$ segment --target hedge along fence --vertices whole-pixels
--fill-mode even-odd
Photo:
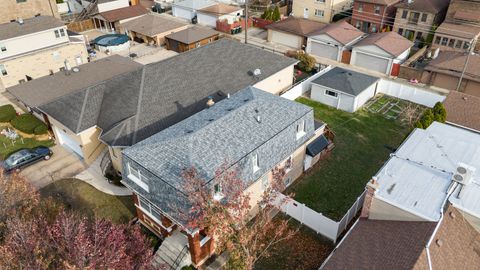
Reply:
[[[25,113],[14,118],[11,122],[12,126],[17,129],[23,132],[30,134],[34,134],[39,135],[48,133],[48,129],[45,123],[44,123],[37,118],[31,114],[27,113]]]
[[[6,105],[0,106],[0,122],[9,122],[13,120],[16,116],[16,112],[14,108],[11,104]]]

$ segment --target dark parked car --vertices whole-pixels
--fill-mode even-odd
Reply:
[[[18,170],[23,167],[27,166],[43,159],[46,160],[50,159],[52,152],[48,147],[38,147],[30,149],[23,149],[16,152],[10,155],[2,164],[3,169],[6,171]]]

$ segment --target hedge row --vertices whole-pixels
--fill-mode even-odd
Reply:
[[[12,126],[17,129],[23,132],[30,134],[35,134],[37,135],[46,134],[48,131],[47,125],[31,114],[27,113],[25,113],[14,118],[11,122]]]
[[[11,104],[6,105],[0,106],[0,122],[9,122],[15,118],[16,114],[16,112],[14,108]]]
[[[420,119],[415,125],[415,127],[425,129],[429,127],[433,121],[442,122],[440,123],[445,123],[447,113],[443,103],[439,102],[437,102],[433,108],[434,109],[426,109],[423,115]]]

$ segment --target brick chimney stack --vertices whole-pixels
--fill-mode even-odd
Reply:
[[[366,193],[360,217],[364,218],[368,218],[369,216],[371,204],[376,190],[378,186],[378,183],[376,177],[373,177],[367,184],[366,189]]]

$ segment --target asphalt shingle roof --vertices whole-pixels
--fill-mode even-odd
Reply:
[[[420,11],[432,13],[438,13],[445,9],[449,6],[450,0],[421,0],[411,1],[410,3],[406,0],[403,1],[395,5],[396,7],[415,11]]]
[[[393,56],[397,57],[407,50],[413,46],[413,43],[409,40],[405,38],[397,33],[392,31],[392,32],[373,33],[368,35],[368,36],[354,45],[354,47],[359,47],[363,46],[374,45],[380,48]]]
[[[345,45],[364,35],[364,33],[345,21],[338,22],[329,24],[321,29],[310,34],[313,39],[315,35],[326,34],[340,43]]]
[[[317,31],[323,28],[326,24],[306,19],[302,18],[290,17],[289,18],[267,25],[266,28],[271,30],[287,32],[292,34],[305,37],[312,33]]]
[[[337,67],[329,71],[312,81],[315,84],[324,86],[332,89],[337,90],[350,95],[357,96],[373,84],[377,82],[379,78],[353,71]]]
[[[480,97],[473,96],[456,91],[451,91],[447,97],[444,102],[445,107],[447,112],[447,121],[452,123],[466,127],[480,132]]]
[[[111,10],[99,13],[99,15],[109,22],[114,22],[130,18],[132,18],[144,15],[148,13],[148,9],[147,11],[143,6],[139,5],[133,5],[135,6],[130,6]]]
[[[246,87],[271,76],[281,70],[296,63],[295,59],[289,58],[232,40],[223,39],[204,46],[159,62],[146,65],[123,74],[84,86],[77,91],[70,91],[39,108],[75,132],[79,133],[95,123],[103,130],[101,140],[111,146],[130,146],[204,109],[208,95],[218,101],[225,98],[228,93],[232,94]],[[255,78],[248,73],[257,68],[261,70],[261,75]],[[52,80],[47,84],[54,84]],[[89,108],[83,105],[88,103]],[[96,93],[101,90],[103,94]],[[69,85],[69,80],[64,82]]]
[[[47,30],[64,26],[64,23],[60,20],[54,17],[48,16],[40,16],[27,19],[23,19],[23,24],[16,22],[11,22],[0,24],[0,40],[4,40],[12,38],[26,35]]]
[[[153,14],[148,14],[135,19],[129,21],[121,24],[128,30],[136,32],[150,37],[167,32],[169,32],[177,29],[186,26],[186,24],[178,22],[179,21],[170,20],[162,16]]]
[[[184,30],[173,33],[166,36],[164,37],[169,39],[178,41],[185,44],[191,44],[202,40],[208,38],[217,36],[220,34],[216,31],[208,28],[192,27],[191,27]]]

